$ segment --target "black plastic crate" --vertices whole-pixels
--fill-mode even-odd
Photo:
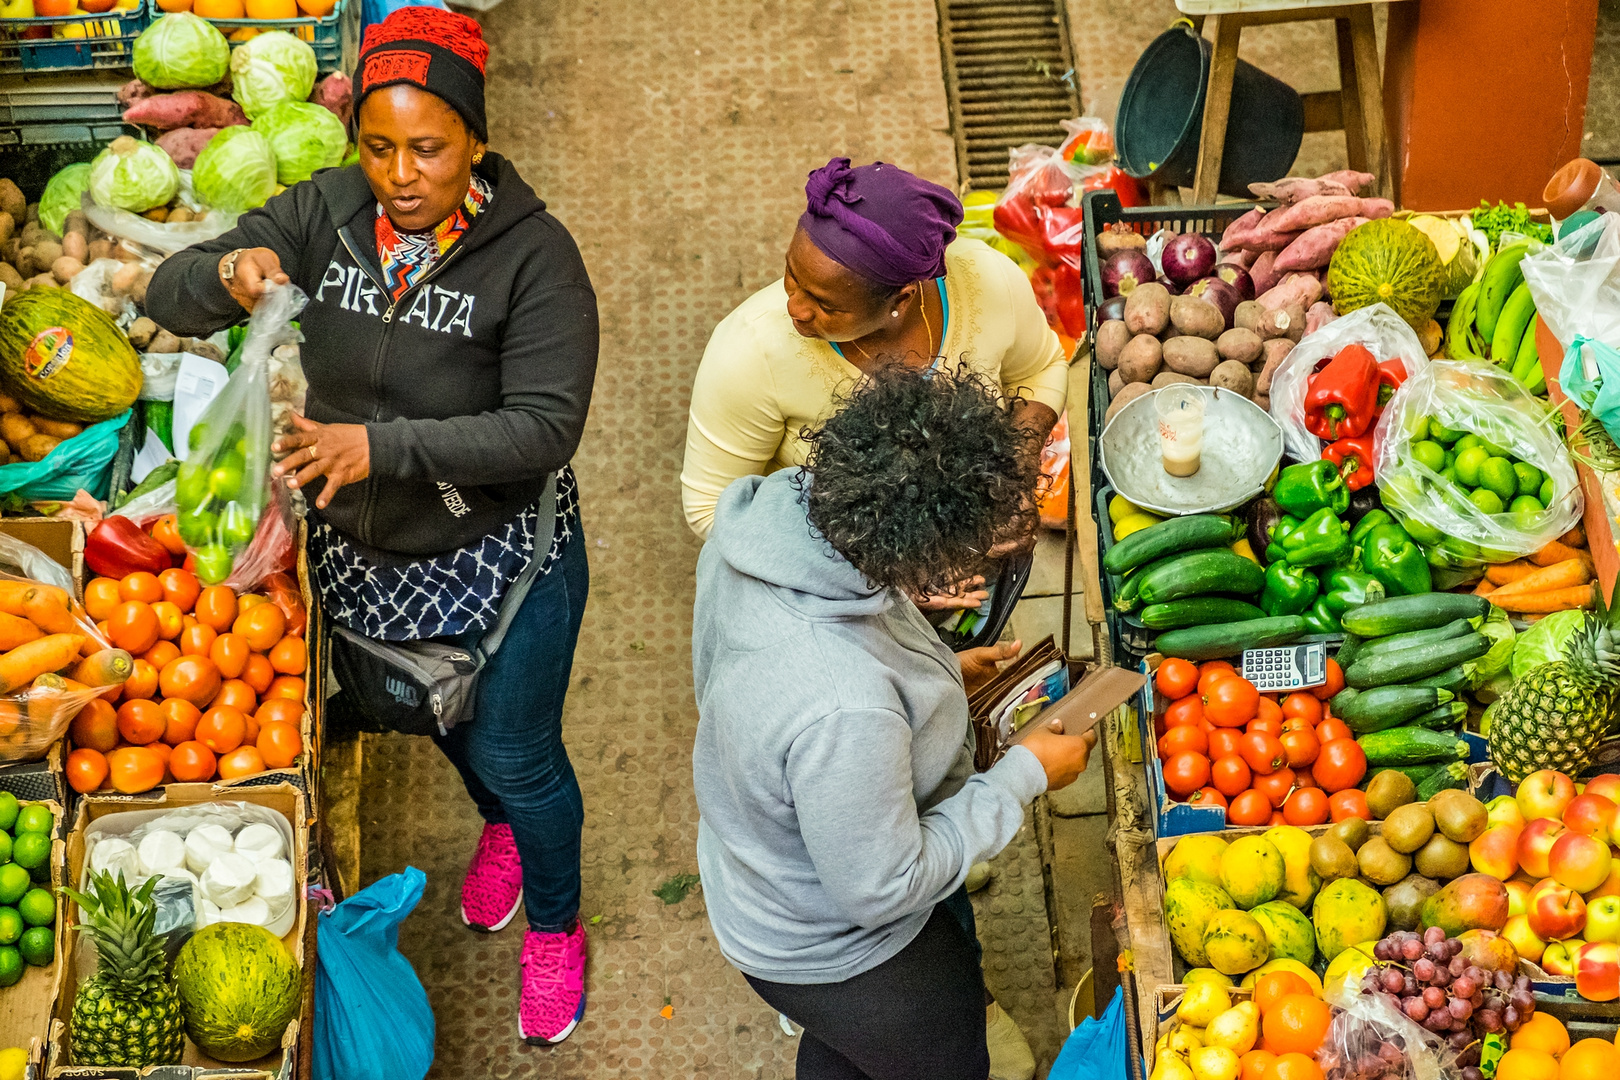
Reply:
[[[1123,577],[1100,569],[1107,624],[1113,648],[1113,663],[1134,669],[1150,651],[1154,634],[1133,615],[1120,612],[1114,607],[1114,599],[1124,584]],[[1099,569],[1102,560],[1115,543],[1107,507],[1115,492],[1105,481],[1095,487],[1096,495],[1093,509],[1099,548]]]
[[[227,38],[233,50],[248,39],[238,40],[235,35],[247,31],[284,30],[310,44],[315,53],[319,76],[338,71],[351,72],[355,69],[360,41],[362,0],[340,0],[330,14],[319,18],[303,16],[282,20],[232,19],[209,19]]]
[[[124,71],[132,68],[133,42],[153,20],[152,0],[145,0],[132,9],[115,9],[100,13],[58,17],[8,18],[0,35],[0,74],[30,74],[102,70]],[[43,31],[43,37],[28,36]]]
[[[30,201],[37,201],[51,176],[68,165],[91,161],[103,148],[121,135],[140,135],[139,129],[126,125],[115,117],[105,121],[30,123],[0,127],[0,174],[13,180]]]

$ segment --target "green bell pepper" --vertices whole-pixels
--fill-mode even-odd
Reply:
[[[1386,511],[1382,509],[1374,509],[1365,514],[1352,528],[1350,532],[1350,538],[1353,544],[1362,544],[1367,534],[1380,525],[1393,523],[1395,519]]]
[[[1318,460],[1289,466],[1281,471],[1271,496],[1286,513],[1303,518],[1307,517],[1324,508],[1332,510],[1336,516],[1348,511],[1351,494],[1336,466],[1330,461]]]
[[[1269,616],[1301,615],[1309,609],[1318,595],[1319,583],[1317,576],[1307,569],[1291,566],[1285,560],[1270,563],[1266,571],[1264,588],[1258,605]]]
[[[1323,589],[1323,597],[1327,602],[1327,607],[1336,617],[1353,607],[1383,599],[1387,594],[1383,584],[1370,574],[1354,569],[1335,568],[1327,577]]]
[[[1283,540],[1299,526],[1301,520],[1289,515],[1283,515],[1279,519],[1271,534],[1270,541],[1264,553],[1266,562],[1270,564],[1284,559]]]
[[[1325,596],[1319,598],[1303,616],[1308,634],[1337,634],[1343,632],[1339,619],[1331,609]]]
[[[1363,568],[1380,581],[1390,596],[1422,594],[1433,591],[1429,560],[1421,549],[1398,524],[1389,523],[1375,528],[1368,533],[1363,542]]]
[[[1323,508],[1313,513],[1283,540],[1284,558],[1293,566],[1330,566],[1339,561],[1351,547],[1347,526],[1331,508]]]

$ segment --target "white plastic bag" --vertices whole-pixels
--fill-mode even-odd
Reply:
[[[1521,261],[1520,265],[1539,313],[1558,340],[1566,346],[1581,336],[1620,348],[1620,215],[1608,213]],[[1543,357],[1543,368],[1551,374],[1552,357]]]
[[[1384,504],[1401,519],[1412,518],[1445,536],[1430,553],[1431,564],[1441,557],[1444,565],[1463,566],[1507,561],[1535,552],[1579,522],[1584,504],[1576,473],[1561,436],[1562,417],[1529,394],[1511,374],[1488,362],[1435,361],[1404,383],[1384,411],[1375,435],[1375,476]],[[1434,418],[1447,427],[1473,433],[1543,471],[1553,482],[1553,497],[1544,511],[1536,515],[1486,514],[1467,498],[1465,491],[1417,461],[1410,452],[1413,431],[1424,418]]]
[[[1424,370],[1429,362],[1413,328],[1385,305],[1377,304],[1336,319],[1300,340],[1274,372],[1270,392],[1270,412],[1284,433],[1286,454],[1301,463],[1320,459],[1324,443],[1305,427],[1305,401],[1309,387],[1309,379],[1319,364],[1350,344],[1360,344],[1371,352],[1377,364],[1399,357],[1404,363],[1408,381]]]
[[[209,208],[204,219],[178,223],[157,222],[125,210],[97,205],[87,191],[83,197],[83,210],[89,222],[110,236],[123,242],[153,268],[165,258],[189,246],[218,238],[235,227],[239,215]],[[191,170],[180,170],[181,184],[178,194],[181,202],[193,211],[205,210],[194,194]]]

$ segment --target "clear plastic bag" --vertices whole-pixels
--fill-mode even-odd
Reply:
[[[170,480],[128,501],[114,511],[114,516],[126,516],[143,528],[164,515],[177,512],[176,497],[176,481]]]
[[[1344,1008],[1336,1013],[1316,1058],[1326,1080],[1435,1080],[1455,1074],[1457,1053],[1439,1034],[1431,1032],[1406,1017],[1392,1003],[1393,998],[1381,993],[1362,993],[1343,1002]]]
[[[1096,117],[1083,116],[1073,120],[1060,121],[1060,126],[1068,133],[1059,149],[1061,157],[1077,165],[1086,166],[1105,165],[1113,160],[1115,155],[1115,142],[1110,128],[1106,121]]]
[[[277,347],[298,341],[298,330],[292,323],[308,298],[294,285],[268,287],[252,312],[239,366],[190,431],[188,456],[178,475],[176,492],[181,535],[194,555],[197,575],[205,584],[220,584],[233,576],[236,562],[255,539],[270,498],[269,468],[272,420],[270,389],[272,354]]]
[[[1399,357],[1404,363],[1408,382],[1426,368],[1429,362],[1413,329],[1386,305],[1377,304],[1350,313],[1301,338],[1273,374],[1270,392],[1270,412],[1283,431],[1287,455],[1299,461],[1314,461],[1322,456],[1323,442],[1305,427],[1305,400],[1309,387],[1309,379],[1319,364],[1350,344],[1359,344],[1368,349],[1378,364]]]
[[[1538,312],[1566,350],[1557,378],[1562,390],[1584,408],[1596,414],[1612,437],[1620,432],[1620,342],[1620,215],[1608,213],[1525,259],[1520,264]],[[1551,357],[1543,358],[1543,370],[1551,375]]]
[[[87,191],[83,197],[83,210],[90,223],[118,241],[153,269],[168,256],[193,245],[216,239],[235,227],[239,215],[209,208],[204,219],[178,223],[157,222],[125,210],[96,205]],[[181,183],[179,193],[180,201],[193,211],[205,210],[194,194],[191,170],[180,170]]]
[[[1385,506],[1403,520],[1412,518],[1445,536],[1430,552],[1430,561],[1458,567],[1508,561],[1538,550],[1579,523],[1584,502],[1573,465],[1560,433],[1562,418],[1531,395],[1509,373],[1490,363],[1435,361],[1404,383],[1386,408],[1375,430],[1375,477]],[[1552,499],[1540,514],[1486,514],[1467,498],[1465,492],[1416,460],[1410,452],[1413,431],[1424,418],[1433,418],[1448,427],[1473,433],[1539,469],[1553,481]]]

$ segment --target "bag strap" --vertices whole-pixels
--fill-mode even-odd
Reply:
[[[509,588],[502,600],[496,622],[474,648],[475,659],[479,668],[498,650],[517,612],[523,604],[549,553],[551,532],[555,527],[558,475],[555,471],[549,476],[539,504],[536,527],[535,548],[529,563]],[[543,533],[547,538],[547,544],[543,550],[539,542]]]

